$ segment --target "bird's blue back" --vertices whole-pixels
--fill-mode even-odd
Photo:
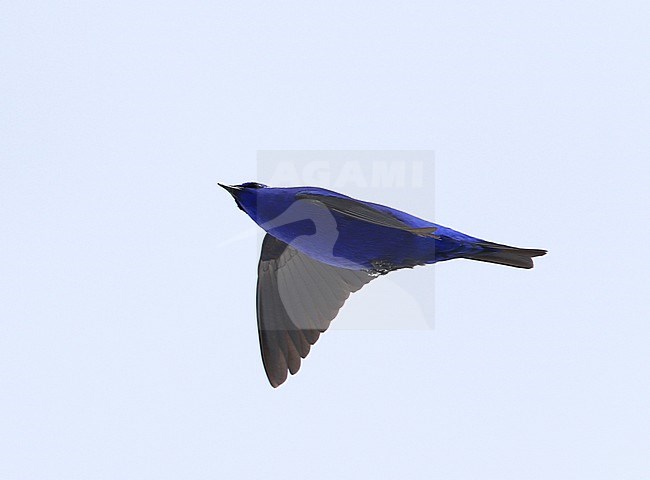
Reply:
[[[316,187],[266,188],[246,191],[239,199],[240,205],[253,220],[270,234],[302,251],[313,258],[335,266],[357,269],[388,270],[426,264],[458,257],[481,249],[473,244],[481,240],[386,206],[369,202],[360,203],[392,216],[410,227],[416,228],[435,227],[435,237],[430,235],[419,235],[403,229],[393,228],[361,220],[306,200],[298,200],[297,195],[309,194],[324,195],[347,199],[351,198],[329,190]]]

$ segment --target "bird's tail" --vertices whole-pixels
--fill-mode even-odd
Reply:
[[[476,246],[480,246],[482,250],[476,253],[466,254],[462,256],[465,258],[481,261],[528,269],[533,268],[534,264],[532,258],[545,255],[548,251],[540,249],[527,249],[514,247],[481,240]]]

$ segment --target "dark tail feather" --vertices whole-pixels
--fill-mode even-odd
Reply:
[[[545,255],[548,251],[540,249],[528,249],[518,248],[485,241],[476,244],[484,249],[483,251],[476,253],[464,255],[464,258],[522,268],[530,269],[534,266],[532,258]]]

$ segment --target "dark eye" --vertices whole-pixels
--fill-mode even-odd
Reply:
[[[241,186],[245,188],[253,188],[255,189],[266,188],[267,186],[263,184],[255,182],[245,182],[247,183],[243,183]]]

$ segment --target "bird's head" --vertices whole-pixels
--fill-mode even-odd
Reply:
[[[238,207],[250,215],[257,210],[258,193],[260,189],[269,188],[265,185],[257,182],[246,182],[239,185],[227,185],[219,183],[217,184],[229,192],[233,197]]]

